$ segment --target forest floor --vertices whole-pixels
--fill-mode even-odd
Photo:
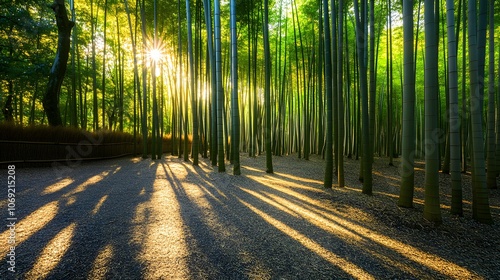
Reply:
[[[417,163],[414,209],[404,209],[397,206],[400,176],[398,167],[389,166],[386,158],[375,158],[374,169],[373,196],[362,195],[359,180],[359,160],[345,159],[346,188],[323,189],[324,161],[315,155],[307,162],[292,156],[274,157],[274,174],[265,174],[265,157],[250,158],[241,156],[242,176],[233,176],[231,164],[225,173],[220,173],[204,158],[197,168],[173,156],[158,161],[126,158],[81,164],[64,170],[55,168],[29,168],[16,170],[16,222],[15,273],[8,271],[10,265],[7,261],[9,229],[4,228],[0,234],[0,252],[3,258],[0,268],[0,278],[49,279],[347,279],[497,279],[500,268],[500,190],[490,190],[490,202],[494,225],[484,225],[472,221],[470,175],[463,174],[464,204],[464,217],[449,215],[450,196],[449,175],[440,174],[443,224],[436,226],[422,218],[424,177],[421,163]],[[0,210],[7,219],[7,199],[1,199]]]

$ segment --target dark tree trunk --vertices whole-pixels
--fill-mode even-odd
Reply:
[[[50,126],[58,126],[62,125],[62,120],[60,115],[59,100],[60,91],[67,67],[67,62],[69,57],[70,45],[70,40],[71,30],[74,25],[74,23],[68,19],[68,17],[65,5],[64,0],[55,0],[51,7],[55,13],[58,30],[58,42],[56,56],[54,62],[50,71],[49,80],[44,98],[43,99],[43,105]]]
[[[10,81],[8,83],[8,91],[9,93],[7,97],[6,101],[2,110],[3,116],[4,114],[5,121],[9,122],[13,122],[14,120],[13,113],[13,109],[12,105],[14,93],[13,95],[13,83],[14,82]]]

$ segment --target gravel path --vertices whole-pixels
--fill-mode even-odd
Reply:
[[[318,156],[306,161],[289,156],[273,158],[275,174],[264,173],[264,157],[252,158],[242,157],[242,176],[233,176],[230,164],[226,173],[217,173],[207,160],[201,160],[198,168],[175,157],[157,161],[127,158],[83,164],[63,172],[50,168],[16,169],[16,273],[9,272],[7,260],[9,231],[5,228],[0,232],[2,262],[0,266],[0,278],[39,279],[344,279],[493,279],[499,276],[500,221],[499,190],[491,191],[492,214],[496,224],[492,226],[477,224],[470,219],[470,205],[465,203],[465,217],[459,218],[447,214],[446,203],[447,195],[443,195],[443,225],[435,226],[421,219],[423,190],[417,188],[415,209],[397,208],[398,182],[398,168],[385,166],[386,159],[377,159],[374,175],[374,196],[361,195],[357,171],[359,161],[346,159],[346,188],[322,189],[324,163]],[[0,202],[0,210],[7,219],[7,203],[5,199]],[[7,173],[5,169],[0,177],[4,183]]]

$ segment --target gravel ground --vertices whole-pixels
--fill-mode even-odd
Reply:
[[[249,158],[242,156],[242,176],[233,176],[230,164],[226,173],[218,173],[207,160],[201,160],[198,168],[175,157],[158,161],[126,158],[82,164],[63,171],[52,168],[29,168],[16,170],[16,273],[8,272],[9,231],[5,226],[0,235],[0,252],[4,259],[0,266],[0,278],[39,279],[351,279],[497,279],[500,272],[500,190],[490,190],[490,204],[495,225],[481,225],[471,219],[470,175],[463,174],[464,198],[464,218],[449,215],[449,175],[440,174],[443,224],[437,227],[423,219],[423,171],[416,170],[415,208],[403,209],[396,206],[399,189],[399,169],[387,165],[388,159],[376,159],[374,166],[374,196],[361,195],[361,185],[358,180],[359,161],[345,158],[346,188],[322,189],[324,161],[314,155],[308,162],[292,156],[274,158],[274,174],[265,174],[265,157]],[[7,202],[5,198],[0,203],[0,210],[7,219]],[[3,170],[0,178],[5,183],[7,170]]]

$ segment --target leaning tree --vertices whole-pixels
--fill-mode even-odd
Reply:
[[[59,97],[63,80],[67,69],[67,64],[69,56],[71,31],[75,23],[69,20],[64,0],[55,0],[51,7],[55,14],[58,33],[58,37],[57,50],[54,62],[50,71],[48,85],[43,100],[43,106],[50,126],[62,126],[62,121],[59,106]]]

